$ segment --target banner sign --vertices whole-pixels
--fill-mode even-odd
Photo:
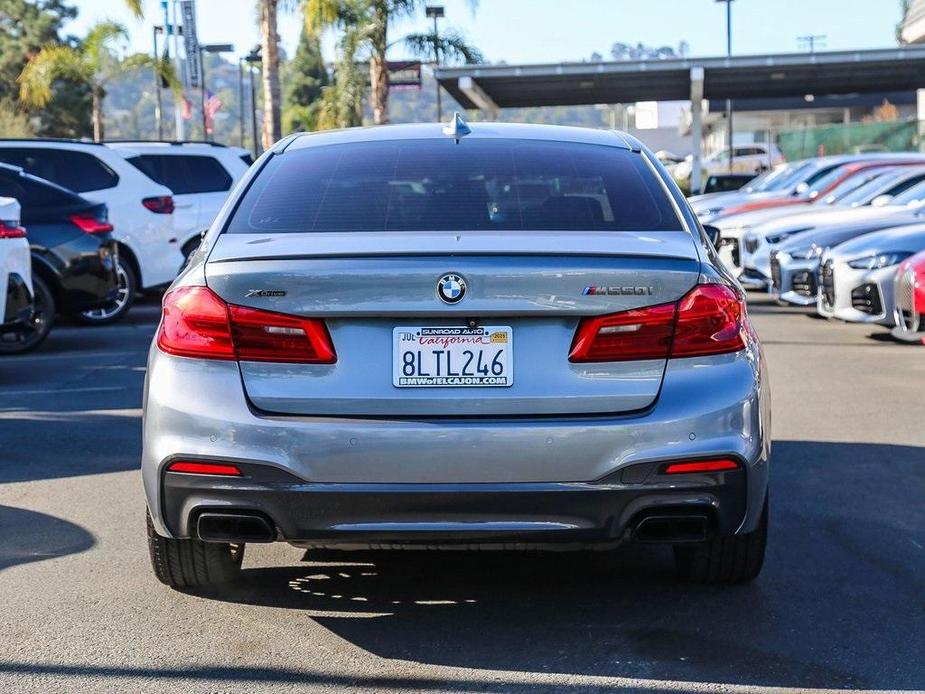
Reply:
[[[389,83],[390,89],[401,90],[421,90],[421,61],[388,61],[387,66],[389,73]]]
[[[201,79],[199,47],[196,28],[195,7],[194,0],[181,0],[181,9],[183,28],[182,32],[186,55],[187,76],[188,86],[194,88],[199,88]]]

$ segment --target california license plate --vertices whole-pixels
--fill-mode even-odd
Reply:
[[[473,328],[465,327],[395,327],[393,333],[393,385],[397,387],[507,387],[513,384],[512,359],[512,329],[507,326],[482,326]]]

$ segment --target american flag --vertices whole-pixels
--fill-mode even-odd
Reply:
[[[213,130],[213,120],[216,113],[222,108],[223,104],[221,99],[210,91],[206,91],[206,99],[203,107],[205,116],[206,134],[212,134]]]

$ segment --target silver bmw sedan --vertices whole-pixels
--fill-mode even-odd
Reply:
[[[651,152],[633,138],[616,132],[547,126],[465,122],[458,116],[449,124],[393,126],[289,136],[259,158],[231,195],[189,264],[168,292],[146,372],[143,466],[152,567],[163,584],[187,590],[232,580],[239,571],[246,543],[282,541],[303,548],[611,548],[627,541],[672,544],[681,577],[698,582],[731,583],[752,580],[761,570],[766,541],[770,402],[764,357],[746,311],[743,291],[716,256],[711,229],[704,229]]]

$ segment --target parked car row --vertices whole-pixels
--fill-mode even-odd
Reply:
[[[921,287],[925,285],[920,253],[925,250],[925,156],[917,153],[879,153],[825,157],[786,164],[757,178],[739,191],[692,197],[691,204],[701,221],[720,229],[720,255],[746,288],[771,291],[783,303],[814,307],[823,317],[881,325],[891,328],[895,337],[910,341],[925,341]]]
[[[132,306],[137,292],[167,286],[176,276],[187,258],[198,246],[201,232],[209,226],[236,181],[240,179],[252,161],[247,150],[208,143],[164,142],[113,142],[101,144],[67,140],[1,140],[0,145],[0,198],[11,201],[1,205],[4,226],[0,241],[11,243],[0,250],[0,268],[6,275],[0,302],[5,309],[0,336],[0,353],[18,353],[36,348],[49,333],[57,314],[69,315],[86,324],[107,324],[121,319]],[[28,273],[21,268],[23,252],[30,265]],[[25,299],[28,309],[18,306]]]

